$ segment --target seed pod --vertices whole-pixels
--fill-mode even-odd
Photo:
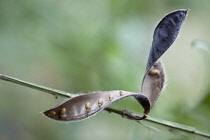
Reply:
[[[165,72],[162,64],[161,61],[156,61],[155,63],[146,74],[143,80],[142,88],[142,92],[144,96],[145,95],[149,100],[150,106],[150,108],[152,108],[160,95],[165,85]],[[153,70],[158,71],[159,74],[152,74],[148,72],[150,71],[155,71]]]
[[[120,93],[123,91],[114,90],[116,91],[99,92],[88,94],[80,95],[73,98],[71,98],[63,103],[48,110],[43,112],[44,115],[52,119],[62,121],[76,121],[84,119],[90,117],[111,104],[116,101],[129,96],[134,96],[139,95],[139,93],[135,93],[129,92],[124,91],[124,95],[120,95]],[[51,116],[52,112],[54,112],[53,115],[52,114]],[[63,109],[64,107],[65,109],[65,110]],[[66,113],[65,114],[65,115],[62,114]]]
[[[178,34],[182,24],[187,14],[187,10],[177,10],[165,16],[160,22],[157,26],[154,32],[152,47],[150,53],[148,60],[146,69],[146,73],[143,79],[142,86],[142,94],[115,90],[116,91],[98,92],[90,94],[80,95],[72,98],[59,105],[52,108],[43,112],[44,115],[52,119],[60,121],[76,121],[80,120],[85,119],[93,115],[102,110],[114,102],[123,98],[127,97],[132,96],[143,106],[144,110],[144,116],[141,118],[137,118],[134,116],[132,117],[140,120],[146,118],[147,114],[149,113],[151,109],[154,105],[161,93],[165,84],[165,72],[162,64],[159,59],[162,55],[172,44],[175,40]]]
[[[187,14],[188,10],[177,10],[165,16],[159,23],[155,29],[153,37],[152,47],[150,53],[147,64],[146,71],[148,71],[152,66],[162,55],[173,43],[177,37],[178,34],[180,30],[182,24]]]
[[[148,60],[146,69],[146,73],[143,79],[141,91],[143,95],[145,95],[149,100],[149,105],[145,103],[145,106],[150,106],[150,109],[146,110],[144,114],[148,114],[150,110],[154,105],[163,90],[163,89],[165,85],[165,73],[164,68],[160,60],[158,60],[173,43],[177,37],[178,34],[180,30],[182,24],[187,14],[187,10],[177,10],[165,16],[159,23],[155,29],[153,37],[152,48],[151,46],[150,54]]]

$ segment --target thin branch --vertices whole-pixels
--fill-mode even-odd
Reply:
[[[149,122],[150,122],[164,126],[178,130],[184,131],[190,133],[194,134],[195,135],[201,136],[206,138],[210,138],[210,134],[205,133],[200,131],[193,127],[185,125],[180,124],[173,122],[160,119],[159,119],[152,117],[148,116],[148,117],[143,120],[145,120]],[[134,116],[136,117],[140,117],[142,116],[134,113],[131,113],[126,110],[122,110],[117,108],[109,107],[105,109],[107,111],[111,113],[113,112],[114,113],[119,115],[123,115],[121,116],[128,118],[126,119],[136,120],[132,117]]]
[[[6,81],[10,82],[24,86],[32,88],[38,90],[48,93],[49,93],[55,96],[59,95],[60,96],[70,98],[80,95],[78,94],[73,94],[59,90],[50,88],[48,87],[42,86],[35,84],[23,81],[16,78],[15,78],[0,74],[0,79]],[[210,138],[210,134],[204,133],[200,131],[196,130],[196,128],[180,124],[168,121],[155,118],[147,116],[149,117],[145,118],[146,121],[160,125],[174,129],[184,131],[189,133],[207,138]],[[108,112],[117,114],[131,120],[134,120],[138,122],[140,122],[135,119],[142,117],[139,115],[134,113],[130,113],[130,111],[118,109],[119,108],[108,107],[103,110],[109,111]]]
[[[68,98],[72,98],[73,97],[78,96],[78,94],[73,94],[59,90],[43,86],[39,85],[24,81],[19,79],[4,75],[0,74],[0,79],[6,81],[14,83],[20,85],[31,88],[41,91],[52,94],[55,96],[59,95],[60,96]]]

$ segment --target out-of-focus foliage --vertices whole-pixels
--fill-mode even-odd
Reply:
[[[203,40],[210,43],[210,31],[209,24],[210,2],[207,0],[200,1],[192,0],[164,0],[160,1],[110,0],[90,1],[80,0],[58,1],[49,0],[45,1],[37,0],[33,1],[25,0],[0,0],[0,73],[8,75],[39,84],[75,93],[102,90],[108,90],[119,89],[139,92],[146,65],[146,61],[150,50],[153,32],[156,25],[165,14],[177,9],[190,8],[189,14],[182,28],[180,36],[173,45],[171,49],[163,56],[162,60],[164,61],[168,78],[168,85],[164,92],[150,114],[151,116],[180,123],[187,125],[193,126],[205,132],[210,132],[209,117],[210,97],[209,64],[210,56],[206,57],[204,62],[201,52],[194,48],[190,47],[192,41],[196,39]],[[123,119],[116,115],[102,112],[95,116],[84,121],[73,123],[63,123],[50,120],[38,113],[65,100],[61,98],[57,100],[48,94],[12,84],[0,81],[0,140],[21,139],[35,140],[49,139],[53,140],[62,139],[99,139],[103,140],[112,139],[162,139],[202,139],[202,138],[181,132],[167,129],[153,124],[147,123],[147,124],[157,128],[159,132],[150,129],[133,121]],[[137,112],[141,112],[138,104],[131,98],[116,103],[112,106],[128,109]]]
[[[192,42],[192,46],[195,48],[198,48],[203,50],[208,53],[210,52],[210,47],[209,43],[201,40],[195,40]]]

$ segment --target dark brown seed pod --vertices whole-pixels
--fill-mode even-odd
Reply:
[[[160,60],[158,60],[173,43],[177,37],[178,34],[180,30],[181,26],[183,22],[186,17],[188,10],[177,10],[165,16],[159,23],[155,29],[153,37],[152,47],[150,51],[150,54],[148,60],[146,69],[146,73],[143,79],[141,91],[143,95],[145,95],[149,100],[149,104],[151,105],[146,104],[145,106],[151,106],[149,107],[151,108],[146,110],[145,114],[148,114],[150,110],[154,105],[161,93],[165,85],[165,73],[164,68]]]
[[[177,10],[165,16],[159,23],[155,29],[153,37],[152,47],[150,51],[150,53],[147,64],[146,71],[148,71],[152,66],[162,55],[173,43],[177,37],[178,34],[180,30],[181,26],[183,22],[186,17],[188,10]]]

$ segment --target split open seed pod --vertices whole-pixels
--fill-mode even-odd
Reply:
[[[76,121],[84,119],[94,115],[98,112],[109,106],[111,104],[116,101],[127,97],[132,96],[141,104],[144,109],[144,116],[141,118],[135,118],[135,115],[133,118],[141,120],[145,118],[148,114],[160,95],[164,87],[165,83],[165,72],[162,64],[159,59],[165,52],[173,43],[177,37],[182,24],[187,14],[187,10],[177,10],[165,16],[156,27],[154,32],[152,46],[148,60],[146,68],[146,72],[144,78],[143,78],[141,94],[131,92],[115,90],[116,91],[96,92],[94,93],[81,95],[71,98],[63,103],[43,112],[44,115],[52,119],[60,121]]]
[[[92,116],[98,112],[111,104],[116,101],[126,97],[138,95],[140,93],[136,93],[124,91],[115,90],[115,91],[95,92],[95,93],[80,95],[76,97],[72,98],[71,98],[63,103],[48,110],[43,112],[43,114],[52,119],[62,121],[76,121],[84,119],[89,117]]]
[[[148,98],[149,102],[150,109],[146,110],[145,110],[144,114],[146,115],[151,111],[149,110],[153,107],[164,88],[166,79],[165,73],[163,65],[159,59],[173,43],[177,37],[183,22],[186,17],[187,13],[188,10],[177,10],[165,16],[159,23],[155,29],[153,37],[153,40],[151,49],[147,64],[146,71],[145,75],[143,79],[141,91],[143,95],[144,95]]]

